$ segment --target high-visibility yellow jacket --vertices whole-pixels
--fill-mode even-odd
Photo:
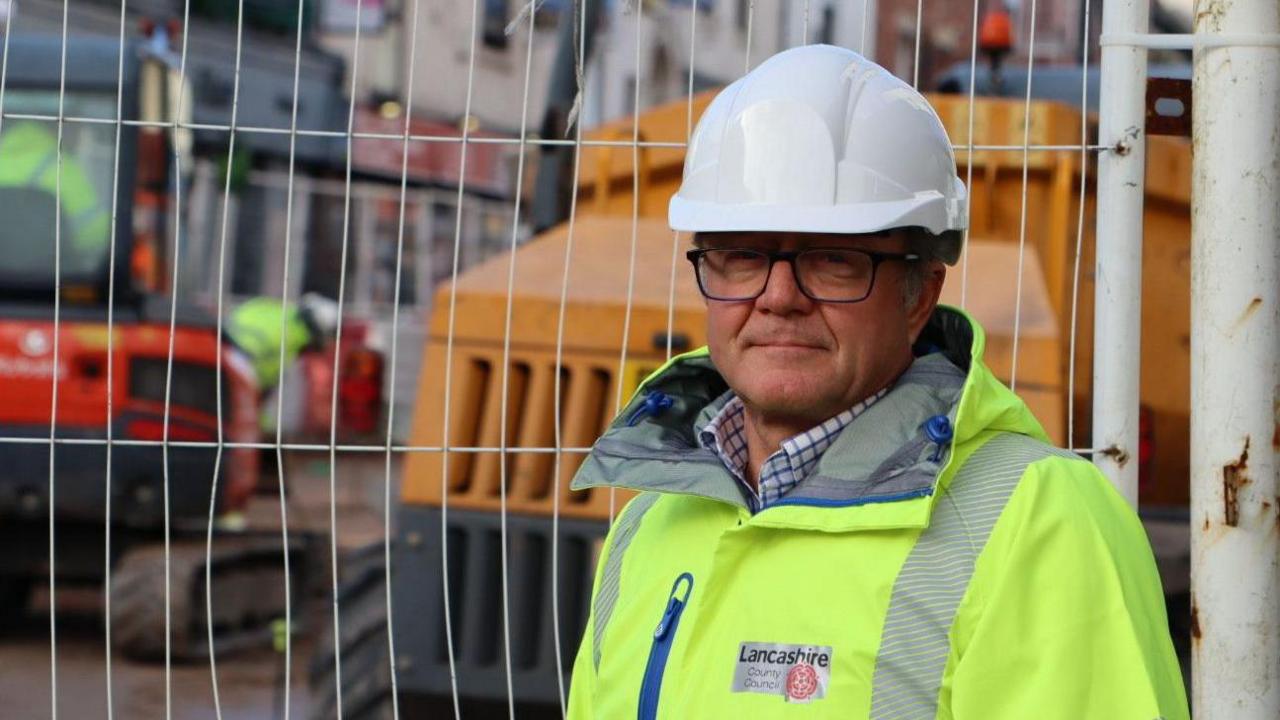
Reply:
[[[940,308],[918,345],[936,351],[920,356],[889,393],[851,423],[822,456],[816,470],[778,503],[752,516],[732,478],[714,454],[697,447],[695,429],[710,419],[725,385],[704,350],[678,357],[653,376],[596,444],[574,481],[574,487],[616,486],[644,491],[622,510],[603,547],[592,596],[591,615],[574,667],[569,710],[571,718],[881,718],[1174,720],[1188,716],[1185,692],[1168,629],[1160,582],[1146,536],[1136,515],[1089,461],[1052,447],[1026,406],[984,367],[982,328],[958,310]]]
[[[37,121],[14,121],[5,125],[0,137],[0,187],[24,187],[59,196],[61,213],[67,225],[63,230],[77,254],[68,259],[68,264],[76,271],[90,269],[106,259],[110,230],[110,208],[108,203],[101,202],[93,183],[72,153],[64,150],[61,161],[61,184],[59,188],[59,172],[57,135]],[[54,220],[49,217],[49,239],[54,236]],[[33,242],[45,240],[37,237]]]
[[[240,349],[248,356],[255,371],[260,389],[267,390],[275,387],[278,381],[280,368],[281,346],[284,345],[284,360],[287,367],[313,339],[312,331],[296,308],[285,304],[276,298],[259,297],[246,301],[235,309],[227,326],[228,334]]]

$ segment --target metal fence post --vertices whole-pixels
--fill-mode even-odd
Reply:
[[[1280,718],[1280,501],[1276,459],[1280,436],[1280,51],[1280,6],[1273,0],[1197,3],[1193,95],[1191,435],[1193,698],[1197,718],[1243,720]]]
[[[1093,460],[1133,506],[1137,503],[1139,376],[1143,210],[1145,187],[1145,141],[1144,118],[1147,59],[1145,47],[1104,44],[1101,49],[1101,76],[1098,142],[1108,148],[1099,153],[1097,191],[1097,231],[1093,379]],[[1103,5],[1102,29],[1104,34],[1147,33],[1149,6],[1148,0],[1110,0]]]

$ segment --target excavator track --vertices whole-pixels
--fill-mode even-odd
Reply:
[[[207,557],[204,539],[172,540],[168,553],[169,597],[166,623],[166,552],[163,544],[150,544],[130,550],[121,560],[112,580],[112,645],[125,656],[136,660],[153,661],[165,658],[167,638],[173,660],[194,660],[208,657],[210,651],[206,602],[206,558],[211,564],[213,648],[218,655],[271,644],[273,622],[285,617],[285,574],[280,535],[262,534],[215,534],[211,552]],[[306,582],[312,574],[307,538],[290,539],[289,592],[293,600],[295,632]]]

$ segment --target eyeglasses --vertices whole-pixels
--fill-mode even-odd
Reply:
[[[895,254],[843,248],[809,248],[798,251],[768,251],[741,248],[693,249],[685,254],[693,265],[700,290],[707,299],[726,301],[752,301],[764,293],[774,264],[780,260],[790,264],[799,289],[806,297],[819,302],[852,303],[864,300],[872,293],[877,269],[882,262],[893,260],[912,262],[922,259],[918,254]]]

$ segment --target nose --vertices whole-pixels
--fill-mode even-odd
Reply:
[[[795,274],[794,264],[777,260],[770,269],[764,292],[756,299],[755,307],[766,312],[783,315],[808,312],[813,308],[814,302],[801,292]]]

